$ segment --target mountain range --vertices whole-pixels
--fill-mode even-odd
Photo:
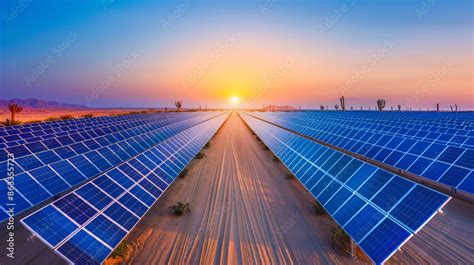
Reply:
[[[72,104],[56,102],[57,101],[48,101],[39,99],[35,99],[0,99],[0,108],[3,109],[8,108],[9,103],[15,103],[21,106],[26,110],[31,109],[85,109],[88,107],[87,106]]]

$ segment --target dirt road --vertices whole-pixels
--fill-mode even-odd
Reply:
[[[282,264],[328,264],[353,262],[350,258],[334,251],[331,242],[331,224],[327,217],[316,216],[312,207],[314,200],[295,179],[286,179],[286,170],[279,164],[273,161],[271,152],[264,150],[263,145],[257,141],[238,116],[234,113],[212,141],[209,149],[205,149],[206,157],[192,162],[190,173],[185,179],[178,179],[130,235],[129,242],[140,242],[130,261],[135,264],[218,264]],[[179,201],[191,203],[191,213],[181,217],[171,216],[167,207]]]

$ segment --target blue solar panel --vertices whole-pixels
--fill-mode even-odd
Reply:
[[[379,263],[386,260],[405,242],[435,215],[438,210],[449,200],[447,196],[381,169],[297,135],[243,113],[242,117],[254,131],[287,167],[302,183],[333,218],[365,252],[374,262]],[[386,230],[383,241],[365,239],[378,236]]]
[[[89,183],[84,186],[77,190],[76,189],[76,194],[83,198],[83,199],[87,201],[98,210],[102,210],[104,208],[110,203],[112,202],[112,198],[102,191],[97,187],[91,183]]]
[[[470,177],[474,167],[474,137],[472,133],[474,126],[472,112],[454,116],[450,113],[370,112],[319,112],[275,113],[253,113],[253,115],[297,132],[389,165],[415,174],[454,189],[470,193],[474,188],[462,183],[472,183],[464,180]],[[452,168],[453,164],[459,168]]]
[[[77,264],[91,264],[89,265],[100,264],[108,256],[111,250],[95,238],[85,231],[81,230],[70,239],[63,244],[62,246],[58,248],[58,252],[62,254],[66,259],[73,261]]]
[[[53,247],[61,242],[65,238],[74,232],[78,227],[78,226],[56,209],[52,206],[47,206],[40,212],[32,218],[26,218],[21,221],[28,226],[31,230],[38,231],[38,233],[44,241]]]
[[[33,206],[66,190],[93,178],[121,163],[131,158],[118,144],[131,149],[134,154],[146,151],[145,147],[148,147],[191,127],[208,118],[218,115],[219,113],[172,113],[160,115],[135,115],[131,117],[127,117],[108,119],[103,118],[91,119],[100,121],[100,129],[88,120],[78,126],[72,126],[67,122],[48,123],[38,125],[33,137],[29,137],[23,146],[18,139],[7,142],[13,146],[9,149],[18,154],[15,169],[18,176],[18,182],[23,186],[18,188],[19,194],[27,199]],[[4,165],[0,171],[5,173],[6,162],[1,162],[0,166]],[[0,152],[5,154],[1,159],[6,159],[6,151],[0,147]],[[138,137],[140,144],[129,137]],[[149,137],[155,134],[160,134],[161,138]],[[9,130],[8,133],[20,133],[13,130]],[[19,175],[26,170],[28,175]],[[119,142],[115,145],[108,145],[112,142]],[[141,161],[149,162],[142,156]],[[0,141],[8,141],[3,136]],[[34,151],[34,155],[27,155]],[[125,140],[133,145],[126,144]],[[86,151],[83,155],[77,155]],[[22,211],[16,211],[17,215]],[[114,124],[110,124],[111,119]],[[21,135],[25,137],[30,135]]]
[[[138,171],[129,166],[114,169],[106,173],[89,183],[57,200],[53,203],[27,217],[25,223],[31,230],[39,235],[50,232],[27,225],[31,223],[39,223],[44,220],[40,218],[45,215],[48,207],[55,207],[63,209],[62,215],[80,226],[71,234],[65,235],[61,241],[55,240],[49,244],[71,262],[77,263],[84,262],[102,263],[114,248],[135,225],[162,193],[162,189],[166,189],[169,185],[154,173],[153,167],[160,167],[169,161],[170,157],[158,164],[148,159],[140,159],[143,163],[142,174],[138,175]],[[187,150],[194,153],[187,162],[191,160],[198,151],[212,136],[224,121],[227,115],[221,115],[216,118],[200,124],[181,132],[162,143],[176,142],[175,147],[180,146],[184,149],[170,150],[170,152],[179,154]],[[88,244],[82,245],[82,242],[87,242],[100,249],[97,253],[89,248]],[[126,174],[123,170],[133,174],[133,178]],[[49,226],[48,222],[42,225]],[[134,179],[139,175],[140,179]],[[183,169],[185,164],[179,170]]]
[[[53,205],[55,206],[77,223],[80,225],[82,225],[93,216],[98,212],[95,210],[79,197],[73,193],[71,193],[57,201]]]
[[[114,249],[126,235],[126,231],[124,230],[104,216],[103,215],[99,215],[90,222],[85,228],[97,237],[103,239],[106,244]]]

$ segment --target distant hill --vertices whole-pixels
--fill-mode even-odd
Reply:
[[[14,103],[18,104],[24,108],[25,110],[34,109],[86,109],[87,107],[82,105],[70,104],[57,102],[53,101],[49,101],[37,99],[12,99],[8,100],[4,99],[0,99],[0,108],[3,109],[8,108],[8,104],[10,103]]]

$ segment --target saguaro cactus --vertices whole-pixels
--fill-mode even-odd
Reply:
[[[345,99],[343,95],[342,97],[340,97],[341,108],[344,112],[346,110]]]
[[[11,113],[11,122],[14,123],[16,122],[15,117],[16,113],[20,113],[23,109],[23,107],[19,106],[20,105],[14,103],[10,103],[8,108]]]
[[[440,108],[439,107],[439,103],[436,104],[437,112],[439,112]]]
[[[401,105],[398,105],[398,110],[401,111],[401,107],[402,109]]]
[[[334,106],[337,111],[339,108],[339,107],[336,103],[335,106]]]
[[[378,99],[377,102],[377,106],[379,110],[379,111],[383,111],[383,110],[385,107],[385,100],[383,99]]]
[[[177,109],[177,111],[181,111],[182,103],[182,101],[175,101],[175,106]]]

